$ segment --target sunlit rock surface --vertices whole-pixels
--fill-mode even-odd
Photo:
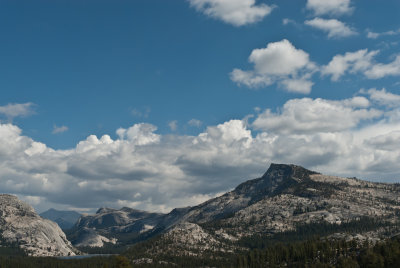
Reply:
[[[32,256],[74,256],[76,251],[67,239],[65,234],[56,223],[46,219],[44,219],[37,214],[31,206],[19,200],[16,196],[5,194],[0,194],[0,233],[5,243],[15,244]]]

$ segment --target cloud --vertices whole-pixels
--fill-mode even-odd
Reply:
[[[311,91],[312,83],[309,79],[315,69],[315,65],[309,60],[309,54],[300,49],[296,49],[287,39],[277,42],[269,43],[266,48],[254,49],[249,56],[249,62],[254,64],[254,70],[244,71],[240,69],[234,69],[230,74],[231,80],[235,82],[239,85],[244,85],[253,88],[269,86],[276,83],[288,91],[293,92],[306,94]]]
[[[400,105],[400,95],[392,94],[394,93],[387,92],[385,88],[378,90],[374,88],[372,88],[368,90],[360,90],[360,93],[364,94],[368,94],[370,99],[375,102],[379,105],[389,107],[399,107]]]
[[[396,76],[400,75],[400,55],[397,55],[393,61],[389,63],[385,64],[382,63],[374,64],[370,69],[366,70],[364,74],[365,74],[367,78],[373,79],[377,79],[382,78],[386,76]]]
[[[67,126],[63,126],[57,127],[55,124],[53,128],[52,134],[57,134],[62,133],[68,131],[69,128]]]
[[[376,39],[382,36],[391,36],[400,34],[400,29],[394,31],[392,30],[388,31],[379,33],[370,31],[371,30],[367,30],[367,38],[374,39]]]
[[[168,125],[171,131],[176,131],[178,127],[178,123],[177,120],[173,120],[173,121],[168,122]]]
[[[22,136],[19,128],[12,125],[0,125],[0,186],[3,191],[17,194],[21,196],[36,196],[43,197],[41,205],[45,207],[46,203],[67,205],[71,207],[93,208],[104,205],[114,207],[127,202],[141,208],[153,210],[167,210],[174,207],[192,205],[205,200],[240,183],[243,176],[254,175],[243,169],[243,164],[253,166],[255,164],[248,161],[239,161],[239,154],[247,157],[247,153],[242,154],[251,139],[250,132],[240,120],[234,120],[208,129],[199,135],[190,137],[169,135],[162,138],[153,132],[157,127],[147,124],[136,124],[129,128],[117,130],[118,139],[112,140],[107,134],[99,138],[93,135],[77,144],[76,148],[69,150],[51,150],[45,145],[34,141],[28,137]],[[226,179],[220,179],[221,172],[225,171]]]
[[[198,135],[158,134],[156,126],[144,122],[116,130],[117,138],[112,139],[110,135],[97,136],[91,135],[69,150],[55,150],[22,134],[22,129],[12,124],[0,124],[0,187],[2,191],[18,195],[34,202],[37,209],[42,210],[51,207],[70,208],[92,211],[101,206],[116,207],[127,205],[140,209],[166,212],[173,208],[197,204],[231,189],[245,180],[261,176],[271,162],[300,164],[308,168],[332,175],[353,176],[386,180],[400,177],[398,166],[400,159],[400,107],[389,99],[398,100],[400,95],[384,90],[368,89],[351,98],[337,100],[302,98],[289,100],[274,112],[267,109],[255,115],[252,121],[233,119],[214,126],[209,126]]]
[[[0,106],[0,114],[4,115],[10,121],[17,117],[26,117],[31,115],[35,113],[34,109],[35,105],[29,102],[27,103],[20,104],[16,103],[11,103],[4,106]]]
[[[306,7],[314,12],[314,14],[318,16],[323,15],[337,15],[350,14],[353,12],[354,8],[350,6],[350,0],[328,0],[330,1],[324,0],[307,0],[307,2]]]
[[[292,24],[297,25],[297,23],[293,20],[288,18],[284,18],[282,21],[282,24],[285,25]]]
[[[357,32],[346,25],[342,22],[338,20],[334,19],[330,19],[314,18],[315,19],[305,21],[305,24],[328,33],[328,38],[340,38],[352,36],[357,34]]]
[[[382,112],[375,109],[369,109],[369,100],[364,97],[354,97],[354,98],[337,101],[332,101],[321,99],[313,99],[307,98],[290,100],[286,102],[281,111],[274,113],[268,109],[263,113],[259,115],[253,123],[254,127],[270,133],[285,134],[311,134],[315,132],[338,132],[355,127],[363,120],[373,119],[381,116]]]
[[[244,70],[236,68],[229,74],[232,81],[237,83],[238,86],[245,86],[252,89],[257,89],[261,87],[267,87],[275,84],[279,87],[289,92],[305,94],[310,93],[313,85],[314,84],[311,79],[314,73],[318,71],[324,76],[330,76],[332,81],[337,81],[343,76],[347,74],[361,74],[370,79],[379,79],[388,76],[400,76],[400,55],[396,55],[392,61],[388,63],[382,63],[376,62],[375,57],[380,51],[374,50],[363,49],[353,52],[335,55],[328,64],[319,67],[309,59],[309,54],[302,50],[297,48],[288,40],[285,39],[277,42],[268,43],[265,48],[258,49],[254,49],[247,60],[253,65],[253,69],[248,70]]]
[[[372,51],[368,51],[368,49],[363,49],[355,52],[348,52],[343,55],[337,55],[333,57],[329,64],[323,67],[321,73],[324,75],[331,75],[332,81],[336,81],[347,72],[351,73],[364,72],[372,68],[373,62],[373,58],[380,52],[376,50]]]
[[[363,74],[366,78],[371,79],[379,79],[388,76],[400,76],[400,55],[397,55],[392,62],[386,63],[378,63],[374,61],[374,57],[379,53],[379,50],[369,51],[367,49],[363,49],[355,52],[348,52],[343,55],[337,55],[332,58],[328,65],[322,67],[321,73],[324,75],[331,75],[332,81],[336,81],[340,79],[339,78],[347,73],[353,73],[351,74],[359,73]]]
[[[188,121],[188,124],[193,127],[199,127],[203,124],[202,123],[200,120],[196,119],[192,119]]]
[[[309,62],[309,55],[302,50],[296,48],[287,40],[285,39],[281,41],[273,43],[269,43],[266,48],[258,49],[253,50],[249,58],[249,61],[255,64],[255,68],[257,72],[262,74],[281,75],[288,75],[292,74],[296,72],[300,69],[306,67]]]
[[[143,108],[145,109],[136,109],[136,108],[131,110],[131,114],[136,117],[141,118],[148,118],[151,111],[152,110],[148,107]]]
[[[392,151],[396,150],[394,151],[400,150],[400,131],[395,131],[374,137],[366,141],[366,143],[377,150]]]
[[[367,34],[367,38],[374,39],[378,38],[380,35],[379,33],[372,32],[368,31]]]
[[[198,11],[210,17],[224,21],[226,23],[231,24],[235,26],[241,26],[258,22],[271,13],[273,6],[269,6],[265,4],[256,4],[256,0],[189,0],[191,6],[195,8]]]
[[[303,78],[297,79],[286,79],[282,80],[281,84],[290,92],[294,92],[306,94],[310,93],[313,85],[313,82],[312,82],[304,77]]]
[[[121,140],[125,140],[125,139],[129,140],[132,144],[137,145],[144,145],[156,143],[160,142],[160,136],[154,133],[157,129],[157,127],[151,124],[145,123],[140,123],[134,125],[128,129],[120,128],[116,131],[117,134]],[[88,143],[104,143],[108,144],[113,142],[109,137],[110,136],[104,135],[102,140],[98,141],[98,140],[94,138],[88,141]],[[79,142],[78,146],[81,144]],[[91,137],[93,136],[89,136],[89,138]]]

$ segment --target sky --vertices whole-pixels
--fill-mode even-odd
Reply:
[[[400,182],[399,164],[400,158],[400,2],[396,0],[375,1],[371,0],[170,0],[79,0],[0,1],[0,192],[15,194],[35,207],[39,212],[52,208],[92,212],[101,207],[119,208],[125,206],[152,211],[167,212],[174,208],[195,205],[232,189],[243,181],[261,176],[271,163],[292,163],[330,175],[347,176],[382,182]]]

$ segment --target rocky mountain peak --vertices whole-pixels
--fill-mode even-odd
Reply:
[[[274,181],[279,181],[283,180],[287,178],[294,178],[294,179],[299,181],[309,177],[309,175],[318,174],[317,172],[311,171],[303,167],[291,164],[279,164],[271,163],[270,167],[269,168],[265,174],[260,179]]]
[[[313,174],[317,174],[316,172],[308,170],[300,166],[294,165],[282,164],[278,164],[272,163],[267,171],[261,178],[250,180],[239,185],[234,191],[239,194],[247,196],[256,201],[268,196],[274,195],[277,192],[279,192],[295,184],[302,182],[307,179]]]
[[[223,195],[207,201],[202,204],[191,208],[184,217],[185,221],[201,223],[209,221],[213,219],[220,219],[232,214],[250,205],[266,198],[281,194],[283,192],[293,192],[293,186],[301,185],[310,180],[310,175],[315,174],[317,172],[310,171],[302,167],[294,165],[278,164],[271,164],[267,172],[262,177],[244,182],[234,189],[234,190]]]
[[[104,207],[99,208],[96,212],[96,214],[108,213],[115,210],[115,209],[108,208]]]

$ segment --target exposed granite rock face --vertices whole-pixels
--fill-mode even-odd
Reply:
[[[160,237],[164,244],[174,245],[167,249],[162,247],[153,249],[155,250],[159,250],[163,252],[163,254],[168,254],[172,256],[177,254],[177,252],[182,255],[193,256],[202,255],[203,251],[214,252],[233,252],[236,247],[229,243],[227,237],[222,238],[214,233],[210,233],[197,224],[186,222],[181,222],[170,229]]]
[[[288,189],[292,186],[303,182],[309,179],[309,176],[317,173],[295,165],[272,164],[268,170],[262,177],[244,182],[238,186],[232,191],[221,196],[207,201],[190,209],[187,214],[183,216],[183,220],[191,222],[203,223],[224,218],[237,212],[265,198],[277,195]]]
[[[118,239],[112,238],[114,239],[109,239],[106,237],[98,234],[95,229],[85,227],[79,230],[79,237],[75,242],[75,246],[80,247],[103,247],[105,243],[109,243],[116,244],[117,240]]]
[[[64,233],[57,224],[49,220],[41,218],[34,210],[31,206],[19,200],[16,196],[5,194],[0,194],[0,234],[5,242],[16,244],[30,255],[35,256],[72,256],[76,254],[76,250],[67,239]]]

